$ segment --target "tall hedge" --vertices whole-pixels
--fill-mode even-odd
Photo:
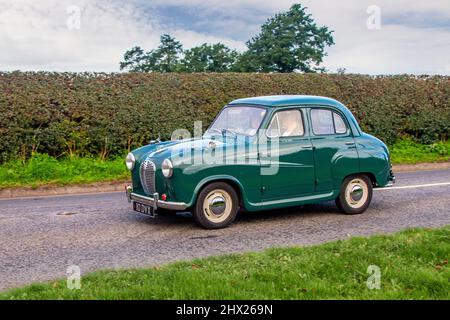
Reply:
[[[304,94],[328,96],[339,100],[349,107],[359,121],[363,129],[390,143],[406,134],[426,144],[440,139],[448,139],[450,126],[450,77],[440,76],[380,76],[312,74],[153,74],[54,73],[13,72],[0,74],[0,162],[15,157],[26,158],[34,151],[60,156],[66,154],[88,155],[92,154],[105,156],[122,153],[126,149],[137,147],[157,137],[158,133],[166,140],[176,128],[185,128],[192,131],[194,120],[202,120],[205,127],[228,101],[242,97],[278,94]]]

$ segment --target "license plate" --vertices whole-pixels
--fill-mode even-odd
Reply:
[[[156,217],[155,211],[153,207],[137,202],[133,202],[133,207],[134,211],[136,211],[145,215],[149,216],[153,218]]]

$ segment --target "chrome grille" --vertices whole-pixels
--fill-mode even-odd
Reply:
[[[151,194],[152,194],[156,191],[155,184],[155,165],[151,160],[147,159],[141,164],[140,169],[140,175],[141,183],[143,187],[145,192],[150,195]]]

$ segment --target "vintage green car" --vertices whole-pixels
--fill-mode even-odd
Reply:
[[[364,212],[370,204],[374,187],[383,187],[395,181],[391,168],[388,148],[382,141],[362,131],[352,113],[338,101],[324,97],[295,95],[291,96],[267,96],[235,100],[224,107],[206,132],[198,137],[164,142],[157,141],[128,153],[126,164],[132,175],[132,185],[126,188],[127,196],[135,211],[154,217],[159,210],[183,211],[191,210],[195,221],[204,228],[213,229],[226,227],[234,221],[239,210],[254,211],[281,208],[325,201],[334,200],[341,211],[348,214],[358,214]]]

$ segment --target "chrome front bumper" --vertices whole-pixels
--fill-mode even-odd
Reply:
[[[389,181],[387,186],[393,186],[391,185],[395,184],[396,180],[396,178],[391,168],[389,175],[388,181]]]
[[[130,203],[133,201],[141,203],[146,205],[151,206],[156,210],[158,208],[173,210],[177,210],[179,211],[184,210],[188,208],[187,204],[182,202],[172,202],[159,200],[159,194],[154,192],[153,197],[144,196],[134,193],[131,186],[127,186],[126,189],[126,194],[127,198]]]

